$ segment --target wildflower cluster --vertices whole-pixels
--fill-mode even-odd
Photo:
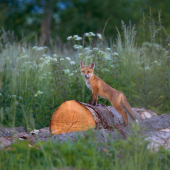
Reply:
[[[38,51],[44,51],[49,47],[44,46],[44,47],[33,46],[35,47],[32,47],[33,50]]]
[[[70,36],[66,39],[69,40],[76,40],[77,41],[82,40],[82,37],[77,36],[79,35],[73,35],[75,36]]]
[[[42,93],[39,89],[35,94],[34,96],[37,97],[39,95],[43,94],[43,91]]]
[[[95,34],[92,32],[88,32],[90,33],[85,33],[84,36],[89,37],[93,37],[97,36],[100,40],[102,39],[102,35],[99,33]]]
[[[66,69],[62,71],[64,72],[64,73],[69,76],[73,76],[76,72],[77,74],[77,70],[73,70],[71,73],[70,69]]]
[[[117,52],[113,52],[113,50],[111,48],[107,47],[106,46],[105,50],[101,50],[100,45],[101,47],[101,43],[100,41],[98,45],[97,43],[97,47],[93,47],[93,49],[90,44],[88,47],[85,47],[79,43],[80,44],[74,44],[73,47],[76,51],[77,49],[77,56],[81,58],[82,59],[88,59],[93,60],[94,58],[94,57],[98,56],[99,58],[102,57],[102,58],[107,60],[111,60],[112,57],[118,57],[118,53]],[[92,32],[89,32],[84,34],[84,37],[88,37],[90,43],[94,37],[98,37],[101,42],[102,40],[102,35],[99,33],[96,34]],[[69,40],[74,40],[72,39],[77,40],[75,39],[79,40],[82,40],[82,37],[77,36],[79,35],[73,35],[75,36],[70,36],[66,39]],[[74,42],[76,43],[75,40]],[[84,42],[83,44],[85,44]]]

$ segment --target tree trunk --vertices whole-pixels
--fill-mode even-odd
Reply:
[[[132,123],[135,123],[129,115],[128,116],[129,122],[128,126],[125,126],[122,117],[113,107],[100,104],[96,106],[94,106],[90,104],[77,102],[72,100],[73,101],[69,101],[65,102],[53,113],[50,124],[50,129],[52,133],[53,134],[68,133],[66,132],[81,131],[86,130],[90,128],[103,129],[107,129],[112,131],[114,126],[125,138],[129,136],[132,129]],[[144,134],[155,131],[158,131],[162,129],[169,128],[170,126],[170,115],[166,114],[165,114],[158,116],[157,115],[154,111],[139,108],[137,109],[133,109],[134,114],[138,120],[140,122],[138,123],[140,128],[139,133]],[[65,117],[69,117],[68,119]],[[73,126],[73,128],[70,127]],[[62,119],[59,118],[61,117]]]
[[[49,45],[49,42],[51,30],[51,24],[52,20],[53,10],[52,4],[53,0],[50,0],[47,5],[46,3],[44,6],[44,13],[43,15],[44,17],[41,23],[41,33],[40,42],[41,46],[48,45]]]

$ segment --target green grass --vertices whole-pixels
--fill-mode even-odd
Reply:
[[[134,136],[130,136],[126,141],[120,140],[113,141],[111,138],[107,143],[97,143],[93,133],[90,132],[86,137],[81,137],[79,136],[77,140],[73,142],[68,141],[66,142],[55,142],[47,141],[46,143],[42,142],[39,142],[31,148],[27,141],[19,141],[11,146],[9,150],[0,150],[0,164],[1,170],[25,170],[29,169],[38,170],[46,170],[52,168],[74,167],[86,170],[113,170],[111,169],[120,170],[118,169],[125,170],[168,170],[170,167],[170,152],[162,148],[156,153],[147,149],[148,142],[138,137]]]

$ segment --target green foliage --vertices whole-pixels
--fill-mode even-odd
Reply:
[[[111,137],[108,143],[104,143],[96,142],[97,140],[94,133],[89,131],[86,135],[86,137],[78,136],[78,139],[76,141],[72,142],[68,140],[64,142],[53,142],[49,141],[45,142],[39,142],[35,145],[31,146],[25,141],[19,141],[6,149],[0,150],[0,161],[1,169],[4,170],[11,169],[9,170],[34,169],[43,169],[41,170],[52,168],[73,167],[81,169],[102,170],[120,169],[133,170],[156,170],[160,169],[168,170],[170,167],[169,160],[170,156],[170,152],[162,148],[156,153],[151,151],[147,148],[148,142],[140,138],[136,135],[137,131],[125,141],[121,140],[114,141]]]
[[[9,36],[8,34],[2,34],[4,41],[1,45],[2,52],[0,55],[0,75],[2,83],[2,86],[0,94],[0,124],[7,126],[23,126],[31,128],[38,128],[48,126],[53,112],[60,104],[67,100],[74,100],[84,102],[89,102],[91,97],[91,92],[86,86],[83,78],[80,73],[80,68],[79,63],[82,59],[87,65],[94,60],[96,65],[94,73],[112,87],[124,93],[132,107],[143,107],[152,109],[158,111],[159,114],[166,112],[167,114],[170,110],[170,66],[169,43],[165,48],[158,44],[154,43],[144,42],[142,47],[135,47],[135,36],[136,34],[134,26],[129,25],[128,28],[122,21],[123,34],[121,35],[118,31],[118,37],[115,42],[109,48],[104,38],[101,34],[95,34],[91,32],[85,34],[82,38],[76,35],[68,37],[76,51],[70,49],[65,53],[61,53],[59,48],[54,47],[50,49],[46,47],[29,46],[25,42],[12,44],[7,41]],[[99,98],[99,103],[110,105],[109,101],[101,98]],[[95,48],[92,41],[96,39]]]

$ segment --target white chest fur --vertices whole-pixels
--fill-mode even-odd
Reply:
[[[89,89],[92,90],[92,87],[90,83],[88,82],[90,81],[86,81],[86,84]]]
[[[92,87],[90,83],[89,82],[90,78],[85,78],[86,84],[89,89],[92,90]]]

